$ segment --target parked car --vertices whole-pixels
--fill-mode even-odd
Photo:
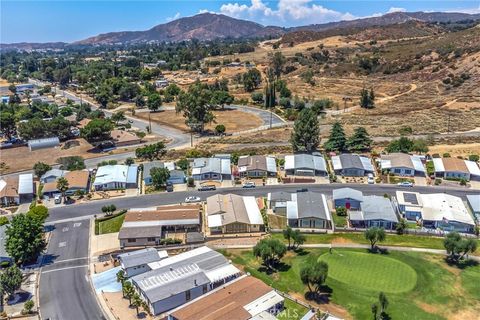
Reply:
[[[203,185],[198,188],[198,191],[209,191],[216,190],[216,186],[214,185]]]
[[[169,181],[166,185],[166,191],[169,192],[173,192],[174,190],[173,184],[170,182]]]
[[[251,181],[248,181],[244,183],[242,187],[245,188],[254,188],[256,187],[255,182]]]
[[[413,187],[413,183],[412,182],[404,181],[405,182],[401,182],[397,183],[398,186],[407,187]]]
[[[298,189],[297,192],[308,192],[308,189],[306,188],[301,188],[303,189]]]
[[[57,204],[61,204],[61,195],[57,194],[54,196],[54,203]]]
[[[190,196],[185,199],[185,203],[191,203],[200,202],[201,200],[201,198],[196,196]]]
[[[369,184],[373,184],[375,183],[374,179],[374,175],[371,173],[370,172],[367,176],[367,183]]]

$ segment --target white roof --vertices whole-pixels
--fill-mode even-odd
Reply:
[[[416,171],[423,172],[427,171],[426,170],[422,162],[422,156],[414,155],[412,157],[411,155],[411,160]]]
[[[241,273],[240,270],[233,265],[231,264],[227,264],[218,268],[205,272],[205,274],[209,280],[213,283],[221,280],[238,274]]]
[[[221,214],[217,214],[215,215],[211,215],[207,216],[208,227],[211,228],[219,227],[223,225],[222,222],[222,216]]]
[[[243,196],[243,201],[245,205],[250,224],[263,225],[263,219],[259,208],[255,198],[254,196]]]
[[[162,220],[140,221],[134,221],[124,222],[122,226],[125,227],[144,227],[165,226],[186,225],[190,225],[199,224],[199,218],[197,219],[182,219]]]
[[[33,194],[34,190],[33,189],[33,174],[29,173],[31,174],[20,174],[19,177],[18,194]]]
[[[291,201],[287,201],[287,218],[290,219],[298,219],[298,214],[297,197],[297,193],[294,193],[291,195],[292,199]]]
[[[302,168],[303,169],[308,169],[322,171],[326,171],[326,164],[325,160],[321,155],[301,154],[296,154],[294,155],[289,155],[285,156],[285,170]]]
[[[467,199],[469,203],[471,208],[472,208],[474,212],[480,212],[480,194],[476,194],[474,195],[467,195]]]
[[[276,291],[272,290],[271,291],[256,299],[243,307],[253,317],[265,311],[270,309],[285,300]]]
[[[332,158],[331,158],[334,169],[335,170],[341,170],[342,168],[342,166],[341,161],[339,156],[332,156]]]
[[[276,161],[274,157],[266,157],[267,171],[270,172],[277,172]]]
[[[374,171],[374,169],[370,159],[368,157],[360,156],[358,157],[360,158],[363,168],[368,171]]]
[[[293,155],[286,155],[285,158],[285,162],[284,166],[285,170],[294,169],[295,167],[295,156]]]
[[[445,167],[444,167],[442,158],[433,158],[433,162],[435,170],[435,172],[445,172]]]
[[[188,251],[184,252],[174,256],[169,257],[160,261],[153,262],[148,264],[148,265],[152,270],[160,268],[172,264],[177,263],[190,258],[209,252],[213,250],[205,246],[204,246]]]
[[[423,204],[422,219],[432,221],[450,220],[472,225],[475,224],[472,216],[470,215],[461,198],[443,193],[439,193],[437,194],[422,194],[421,197]]]
[[[470,172],[471,175],[480,176],[480,169],[478,165],[474,161],[464,160],[469,172]]]
[[[98,168],[93,185],[101,185],[110,183],[115,182],[120,182],[124,183],[131,182],[136,182],[136,176],[137,166],[133,165],[132,166],[122,165],[105,165],[107,166],[102,166]]]

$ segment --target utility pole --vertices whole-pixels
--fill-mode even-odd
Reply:
[[[149,131],[150,135],[152,131],[151,121],[151,117],[150,116],[151,112],[149,112]]]
[[[450,121],[451,115],[452,114],[448,113],[447,122],[447,133],[450,133]]]

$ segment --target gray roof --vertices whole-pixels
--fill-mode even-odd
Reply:
[[[309,169],[319,171],[327,171],[326,167],[326,163],[324,159],[321,155],[301,154],[295,154],[293,157],[294,161],[293,166],[294,169]],[[285,166],[287,170],[288,169],[290,169],[290,163],[287,169],[287,162]]]
[[[317,218],[325,220],[330,220],[330,216],[328,212],[328,207],[326,204],[326,200],[323,194],[311,192],[297,192],[297,206],[298,218]]]
[[[277,192],[274,192],[270,193],[270,201],[290,201],[292,197],[291,194],[292,193],[281,191]]]
[[[151,161],[153,162],[148,162],[143,164],[143,179],[146,179],[151,177],[150,170],[153,168],[162,168],[164,167],[164,163],[161,161]]]
[[[156,302],[185,291],[210,283],[209,277],[204,273],[229,264],[228,260],[221,254],[212,250],[211,250],[177,261],[175,257],[163,260],[164,261],[171,259],[172,262],[156,269],[132,277],[132,281],[142,290],[151,303]]]
[[[122,263],[124,268],[128,268],[142,265],[161,260],[160,256],[155,248],[147,248],[145,249],[139,250],[118,255],[118,257]]]
[[[160,226],[146,226],[142,227],[122,227],[119,232],[118,239],[138,238],[157,237],[161,237],[162,233],[161,228]]]
[[[28,142],[28,146],[31,148],[42,148],[55,146],[59,144],[59,138],[57,137],[51,137],[49,138],[45,138],[30,140]]]
[[[192,169],[192,175],[199,174],[208,173],[231,174],[231,163],[230,159],[222,158],[197,158],[193,160]]]
[[[333,192],[333,198],[334,200],[343,199],[353,199],[359,201],[363,201],[364,197],[363,198],[363,194],[361,191],[350,188],[342,188],[338,189],[334,189]]]
[[[476,195],[467,195],[467,199],[470,206],[475,213],[476,213],[480,212],[480,194]]]
[[[359,154],[339,154],[338,158],[340,162],[341,169],[348,169],[352,168],[357,169],[362,169],[368,171],[372,171],[374,170],[370,160],[368,157],[357,155]],[[334,166],[337,171],[338,168],[339,170],[337,161],[335,161],[332,156],[332,161],[334,162]]]
[[[383,220],[395,222],[398,222],[398,218],[395,212],[392,204],[390,199],[380,196],[371,195],[373,196],[365,196],[362,203],[361,208],[363,215],[364,220]]]
[[[54,168],[50,170],[49,170],[42,175],[40,179],[43,180],[48,177],[57,177],[55,178],[63,177],[66,172],[68,172],[69,171]]]

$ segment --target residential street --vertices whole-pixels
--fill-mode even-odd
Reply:
[[[87,218],[81,221],[69,222],[55,224],[52,232],[41,272],[39,293],[40,299],[40,310],[42,319],[61,320],[82,320],[105,319],[98,305],[88,278],[88,253],[90,222]]]

